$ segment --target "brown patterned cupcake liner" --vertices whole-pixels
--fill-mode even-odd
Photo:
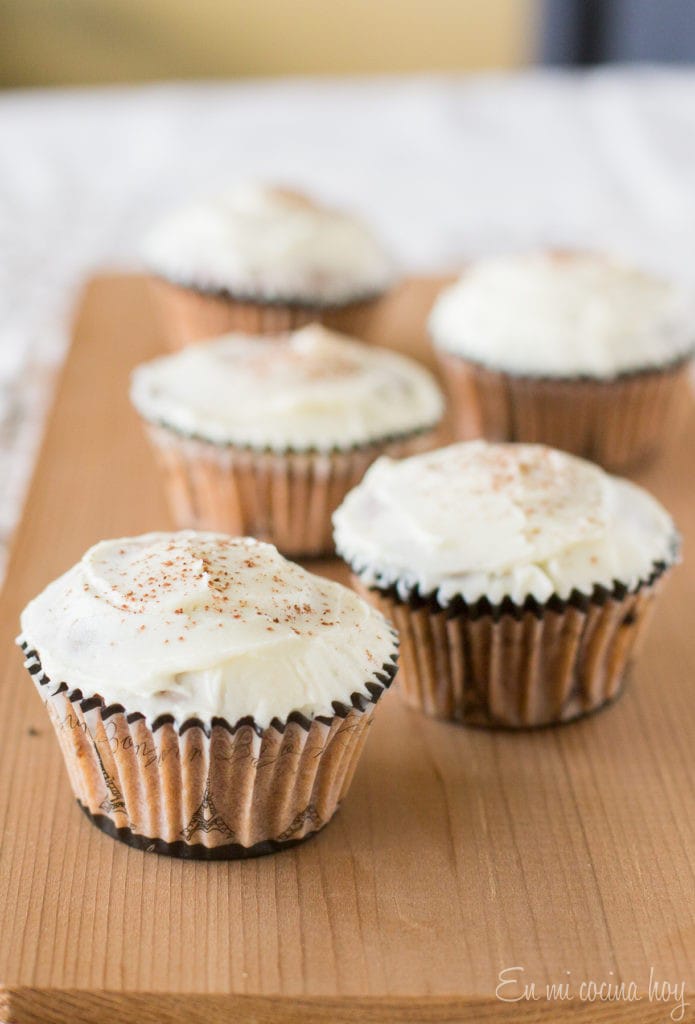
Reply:
[[[387,590],[366,587],[356,578],[356,586],[365,597],[388,617],[398,631],[400,640],[399,692],[408,704],[428,714],[467,725],[506,728],[528,728],[567,722],[598,710],[618,697],[651,614],[658,593],[669,566],[659,562],[650,578],[631,591],[616,583],[612,589],[596,587],[589,597],[576,591],[566,600],[554,597],[542,605],[530,598],[521,607],[508,599],[496,606],[484,599],[469,605],[460,597],[443,609],[432,595],[424,599],[413,592],[403,600],[392,586]]]
[[[150,287],[168,349],[177,351],[190,344],[233,332],[252,334],[280,334],[289,332],[313,322],[339,322],[342,329],[349,333],[351,319],[358,325],[363,325],[365,315],[379,299],[372,297],[364,297],[340,307],[302,304],[288,304],[272,301],[265,302],[255,301],[243,296],[236,297],[230,294],[208,293],[168,282],[159,278],[150,278]]]
[[[141,713],[127,713],[121,705],[107,706],[100,696],[86,697],[62,683],[56,687],[44,673],[37,653],[27,641],[22,642],[26,663],[54,726],[78,804],[99,829],[137,848],[186,858],[207,859],[233,859],[253,857],[293,846],[319,831],[332,818],[349,787],[372,719],[373,708],[397,672],[397,654],[345,703],[333,702],[334,715],[309,719],[297,711],[261,730],[250,716],[232,724],[215,717],[209,725],[191,718],[178,727],[171,716],[162,716],[150,725]]]
[[[611,380],[595,380],[581,377],[562,379],[518,376],[497,371],[448,353],[439,352],[438,357],[454,411],[458,436],[464,440],[480,434],[490,440],[547,444],[594,461],[612,470],[631,468],[654,457],[677,429],[687,409],[690,392],[688,376],[689,360],[683,360],[664,368],[622,374]],[[471,403],[476,407],[477,419],[471,417]]]
[[[382,454],[397,458],[417,454],[434,446],[438,435],[435,428],[344,450],[279,453],[216,443],[182,435],[167,427],[148,424],[148,433],[164,473],[165,487],[172,516],[178,527],[216,530],[235,535],[248,535],[271,542],[284,554],[294,556],[316,556],[333,553],[331,516],[349,491],[358,484],[371,464]]]

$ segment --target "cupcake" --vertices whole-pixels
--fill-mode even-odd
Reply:
[[[294,191],[255,184],[239,187],[222,195],[184,208],[152,230],[144,244],[144,261],[154,277],[152,282],[168,343],[174,350],[188,343],[231,331],[242,331],[254,334],[283,332],[323,317],[329,311],[341,310],[358,324],[367,308],[394,283],[394,264],[369,228],[357,218],[318,203]]]
[[[255,856],[296,844],[322,828],[334,814],[350,784],[375,705],[395,674],[396,640],[385,619],[344,586],[312,575],[282,558],[274,548],[251,539],[188,531],[106,541],[90,549],[78,564],[48,586],[22,613],[20,642],[29,671],[53,722],[78,804],[90,820],[108,834],[138,848],[188,858],[221,859]]]
[[[311,325],[289,334],[268,338],[232,334],[141,365],[132,376],[131,398],[144,420],[162,468],[173,519],[178,527],[213,529],[272,541],[285,555],[318,555],[332,552],[331,515],[348,491],[357,484],[368,467],[381,453],[399,457],[433,447],[444,401],[432,376],[419,364],[395,353],[340,336],[319,325]]]
[[[656,277],[595,255],[538,254],[495,258],[475,265],[441,294],[432,311],[429,326],[459,424],[459,437],[469,437],[471,393],[479,409],[479,432],[488,439],[547,443],[616,469],[632,467],[653,457],[676,429],[689,400],[688,366],[695,339],[692,298],[675,286]]]
[[[364,593],[397,626],[401,647],[401,693],[409,704],[431,715],[473,725],[511,727],[539,726],[568,721],[601,708],[618,695],[664,577],[678,556],[679,538],[670,516],[646,491],[585,461],[544,446],[471,441],[398,462],[380,458],[334,515],[336,548],[351,567]]]

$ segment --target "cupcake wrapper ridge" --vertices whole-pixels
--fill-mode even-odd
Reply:
[[[272,300],[263,301],[225,293],[208,293],[156,278],[150,278],[150,286],[168,349],[177,351],[189,344],[232,332],[263,335],[287,333],[313,322],[339,323],[348,333],[353,315],[355,325],[363,325],[365,312],[371,309],[380,297],[360,297],[339,307],[305,303],[288,303]]]
[[[596,380],[585,378],[561,379],[517,376],[490,369],[457,356],[441,352],[438,356],[455,414],[457,434],[464,439],[481,434],[489,440],[547,444],[594,461],[609,469],[620,470],[636,466],[654,457],[678,426],[689,401],[688,360],[664,368],[623,374],[612,380]],[[476,406],[477,418],[471,416],[471,402]]]
[[[259,451],[232,445],[222,445],[181,435],[165,427],[148,424],[148,433],[164,474],[166,492],[173,519],[177,527],[218,530],[234,535],[248,535],[271,542],[286,556],[316,556],[333,553],[332,514],[350,490],[358,484],[373,461],[382,454],[397,458],[415,454],[433,447],[436,436],[436,427],[402,437],[332,452]]]
[[[654,601],[669,567],[660,563],[651,577],[632,592],[617,584],[612,590],[597,587],[589,597],[575,592],[566,601],[556,597],[541,605],[531,600],[518,607],[510,601],[495,607],[484,601],[468,606],[461,598],[448,607],[440,607],[434,598],[423,598],[414,593],[403,601],[393,588],[382,590],[356,583],[366,598],[387,616],[399,632],[401,652],[398,691],[408,704],[432,716],[468,725],[504,728],[528,728],[568,722],[597,710],[613,701],[619,694],[654,606]]]
[[[252,718],[243,718],[233,725],[218,717],[208,725],[192,718],[177,726],[171,716],[162,716],[150,725],[141,713],[128,713],[119,705],[107,706],[99,696],[85,699],[79,690],[70,691],[65,682],[56,687],[44,674],[37,652],[24,640],[25,664],[46,706],[62,750],[73,790],[81,809],[98,827],[113,837],[144,850],[197,859],[233,859],[257,856],[297,844],[322,828],[333,816],[349,787],[372,719],[374,706],[397,672],[396,655],[347,704],[333,703],[334,715],[309,718],[293,712],[284,723],[275,718],[267,728],[260,729]]]

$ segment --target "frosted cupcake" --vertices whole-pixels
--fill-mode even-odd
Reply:
[[[426,713],[472,725],[519,727],[560,723],[596,710],[617,697],[663,579],[677,557],[679,538],[670,516],[646,491],[573,456],[541,446],[472,442],[458,444],[400,462],[380,459],[334,515],[336,548],[352,569],[369,599],[389,617],[400,633],[402,673],[400,689],[406,700]]]
[[[282,558],[273,547],[248,539],[184,532],[105,541],[90,549],[78,564],[46,588],[22,613],[20,640],[28,668],[55,727],[75,795],[82,810],[103,831],[134,846],[178,856],[210,859],[248,857],[294,845],[327,824],[348,789],[375,705],[395,674],[396,641],[386,621],[346,587],[310,574]]]
[[[177,526],[213,529],[270,540],[287,555],[317,555],[332,552],[331,514],[378,455],[405,456],[434,446],[444,401],[432,375],[417,363],[388,350],[367,346],[314,324],[287,335],[266,339],[232,334],[144,364],[133,374],[131,398],[144,420],[161,465],[172,514]]]
[[[454,408],[459,414],[459,436],[465,437],[464,422],[470,423],[470,395],[478,403],[480,432],[489,439],[547,443],[614,468],[630,467],[654,456],[678,426],[690,396],[687,371],[695,340],[693,299],[675,286],[650,275],[598,256],[542,254],[511,256],[479,262],[439,296],[428,321]]]
[[[394,263],[369,228],[356,217],[322,205],[301,194],[280,188],[251,184],[184,208],[152,230],[144,244],[144,261],[154,276],[153,284],[169,345],[174,348],[227,331],[275,334],[321,318],[327,311],[342,310],[356,325],[375,298],[383,294],[394,282]]]

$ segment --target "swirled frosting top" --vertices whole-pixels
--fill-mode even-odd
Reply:
[[[21,614],[22,637],[37,651],[44,671],[53,684],[79,688],[85,697],[99,694],[108,704],[121,703],[128,712],[142,712],[150,721],[169,713],[179,722],[195,716],[208,723],[215,716],[232,723],[251,715],[261,728],[298,710],[308,717],[333,714],[332,701],[349,703],[352,692],[363,692],[395,652],[395,640],[385,620],[350,590],[337,583],[311,574],[281,556],[273,546],[250,539],[184,531],[105,541],[89,549],[78,564],[48,586]]]
[[[416,362],[394,352],[341,336],[315,324],[292,333],[271,338],[229,335],[144,364],[133,373],[131,392],[132,401],[144,419],[215,442],[285,450],[346,448],[430,428],[441,419],[444,401],[432,375]]]
[[[175,212],[150,232],[143,245],[145,261],[152,271],[173,282],[212,292],[226,292],[244,299],[336,306],[385,291],[394,281],[394,263],[370,229],[358,218],[322,205],[292,190],[249,183],[207,200],[201,200]]]
[[[424,596],[434,593],[444,607],[459,595],[470,604],[484,597],[495,605],[507,597],[519,605],[529,596],[543,602],[555,595],[566,599],[573,590],[588,594],[597,586],[612,587],[616,580],[631,589],[650,577],[656,564],[673,562],[678,540],[674,523],[663,507],[643,489],[576,457],[540,445],[496,444],[476,441],[458,444],[400,461],[379,458],[334,515],[336,549],[368,585],[386,588],[395,585],[403,598],[415,589]]]
[[[541,253],[500,257],[479,262],[465,272],[457,283],[444,290],[433,307],[428,325],[438,348],[497,370],[528,376],[610,378],[622,373],[668,365],[691,354],[695,343],[695,301],[686,291],[660,278],[598,256]]]

